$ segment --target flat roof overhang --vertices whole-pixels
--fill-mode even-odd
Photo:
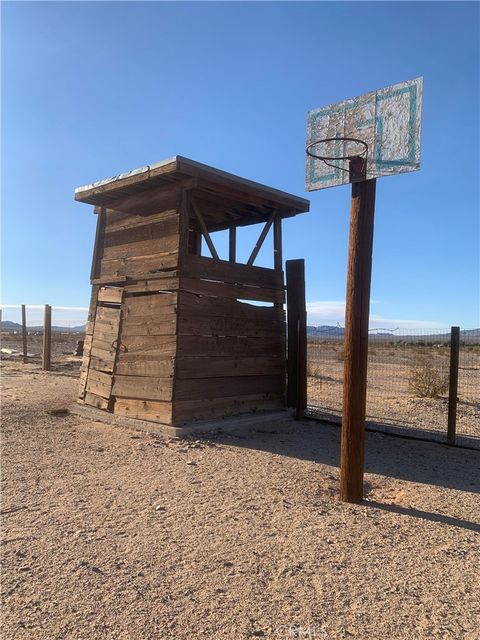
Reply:
[[[175,156],[152,165],[150,165],[75,189],[75,200],[109,209],[146,215],[157,212],[167,187],[175,188],[188,187],[191,195],[201,210],[209,230],[221,230],[231,225],[242,226],[267,221],[274,209],[282,218],[291,217],[309,210],[309,201],[291,194],[223,171],[181,156]]]

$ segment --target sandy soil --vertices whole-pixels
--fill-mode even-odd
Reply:
[[[59,411],[75,400],[77,360],[60,372],[42,373],[36,365],[3,362],[2,522],[3,564],[3,639],[80,640],[84,639],[165,640],[269,638],[275,640],[301,638],[329,640],[345,638],[364,640],[406,639],[478,640],[479,565],[479,453],[370,433],[367,438],[367,501],[357,506],[337,501],[339,432],[337,427],[305,421],[241,434],[221,434],[205,439],[179,441],[88,421]]]
[[[447,377],[449,369],[449,348],[414,347],[403,345],[392,346],[380,343],[371,345],[369,349],[367,403],[367,418],[374,422],[398,425],[403,427],[442,432],[446,434],[448,418],[448,391],[436,398],[417,398],[409,387],[411,368],[419,354],[425,353],[431,357],[433,366],[440,375]],[[318,342],[310,341],[308,347],[308,403],[329,414],[342,415],[343,347],[337,342]],[[460,352],[457,413],[457,434],[480,439],[480,348],[462,346]]]

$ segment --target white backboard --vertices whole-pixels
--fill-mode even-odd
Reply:
[[[307,130],[307,145],[324,138],[353,138],[362,140],[368,145],[367,178],[377,177],[418,170],[420,166],[420,142],[423,77],[405,82],[321,108],[314,109],[308,113]],[[322,160],[315,159],[307,155],[306,170],[306,191],[312,191],[350,182],[349,173],[341,168],[348,169],[348,161],[328,161],[336,167],[326,165]],[[357,143],[338,140],[319,145],[312,149],[317,155],[338,157],[357,154],[363,147]]]

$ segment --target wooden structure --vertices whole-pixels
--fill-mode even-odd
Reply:
[[[309,210],[309,201],[209,167],[177,155],[163,162],[76,190],[75,200],[95,205],[97,228],[91,277],[92,290],[81,377],[80,402],[115,414],[180,427],[191,422],[259,410],[279,409],[285,406],[285,340],[284,281],[282,262],[281,219]],[[236,227],[263,223],[263,229],[246,265],[236,262]],[[269,229],[273,228],[274,268],[255,267],[254,262]],[[220,260],[211,236],[212,232],[227,229],[229,233],[229,260]],[[212,257],[201,256],[202,236]]]

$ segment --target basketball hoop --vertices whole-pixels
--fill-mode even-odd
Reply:
[[[350,166],[346,168],[337,164],[332,164],[333,161],[339,162],[363,160],[361,167],[355,169],[355,175],[365,174],[368,157],[368,144],[360,139],[348,137],[337,137],[321,139],[307,145],[306,150],[307,155],[315,159],[323,161],[326,165],[349,173],[353,172]],[[333,143],[335,142],[349,142],[358,144],[362,147],[355,153],[341,156],[336,155],[321,155],[315,152],[317,146],[322,144]]]

